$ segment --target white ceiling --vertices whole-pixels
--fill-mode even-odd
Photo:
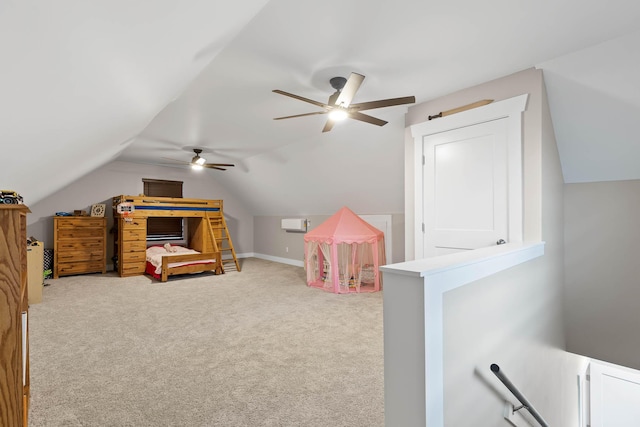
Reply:
[[[640,107],[639,78],[640,2],[627,0],[596,1],[592,0],[459,0],[444,2],[417,0],[362,0],[310,2],[296,0],[210,1],[72,1],[5,1],[0,3],[0,53],[6,66],[0,68],[0,137],[10,159],[0,171],[0,185],[17,190],[35,202],[114,158],[134,162],[170,164],[165,158],[190,160],[192,147],[204,148],[208,161],[233,162],[238,166],[225,172],[201,171],[203,179],[217,180],[237,194],[254,214],[332,213],[346,204],[360,213],[403,212],[404,106],[369,111],[371,115],[390,121],[384,128],[353,121],[341,123],[324,135],[322,115],[274,122],[274,117],[317,111],[314,106],[270,92],[277,88],[325,103],[332,90],[327,80],[355,71],[367,76],[353,102],[412,95],[421,102],[537,65],[544,70],[566,182],[640,178],[640,145],[635,142],[634,120]],[[22,158],[29,152],[29,166],[42,173],[26,175]]]

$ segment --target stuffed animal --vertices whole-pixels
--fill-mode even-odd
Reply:
[[[167,243],[162,247],[164,247],[166,251],[170,253],[174,253],[177,252],[177,248],[172,246],[168,243]]]

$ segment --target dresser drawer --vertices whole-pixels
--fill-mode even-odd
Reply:
[[[86,250],[88,251],[103,250],[104,244],[102,239],[79,239],[75,240],[68,240],[58,241],[55,248],[58,252],[75,251],[81,251]]]
[[[146,265],[146,261],[138,262],[123,263],[121,266],[121,271],[120,275],[123,276],[143,274],[145,271]]]
[[[90,261],[88,262],[59,262],[57,266],[57,274],[60,275],[78,274],[94,272],[100,272],[104,271],[104,263],[101,261]]]
[[[146,242],[146,228],[142,229],[123,229],[122,232],[122,240],[125,241],[131,241],[135,240],[138,241],[142,240],[142,241]]]
[[[72,239],[95,238],[103,238],[105,232],[104,228],[79,227],[77,228],[59,228],[57,231],[57,239]]]
[[[67,228],[96,228],[100,229],[104,228],[105,224],[105,220],[102,218],[82,217],[78,218],[70,218],[56,218],[56,221],[58,229]]]
[[[145,229],[146,231],[147,223],[146,219],[142,218],[134,218],[136,219],[132,219],[129,223],[129,221],[121,220],[120,224],[123,230],[138,229]]]
[[[101,248],[93,250],[71,250],[58,253],[57,258],[59,263],[65,262],[96,261],[102,261],[104,258],[104,252]]]
[[[125,263],[134,262],[146,262],[146,252],[127,252],[122,254],[122,258],[123,266]]]
[[[122,253],[135,252],[141,252],[146,253],[146,250],[147,246],[146,241],[125,241],[127,242],[122,245]]]

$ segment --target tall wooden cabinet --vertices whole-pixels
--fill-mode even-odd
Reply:
[[[118,274],[123,277],[144,274],[146,265],[146,252],[147,218],[115,218],[118,229],[116,243],[116,251],[118,262]]]
[[[0,425],[4,427],[16,427],[28,425],[29,377],[28,312],[27,263],[26,228],[26,216],[30,209],[23,205],[0,205]]]
[[[54,265],[53,274],[54,278],[65,275],[70,275],[99,272],[106,273],[106,217],[54,216]]]

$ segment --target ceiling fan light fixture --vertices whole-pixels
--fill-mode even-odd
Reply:
[[[226,167],[234,167],[234,164],[222,163],[206,163],[206,159],[200,156],[203,150],[198,148],[193,149],[195,156],[189,161],[184,161],[172,159],[167,158],[167,160],[185,165],[189,165],[192,170],[201,170],[206,168],[211,169],[215,169],[220,170],[224,172]]]
[[[331,130],[336,122],[348,118],[368,123],[379,126],[383,126],[389,122],[363,113],[363,111],[399,105],[403,105],[411,103],[415,103],[415,96],[409,96],[397,98],[383,99],[375,101],[363,102],[352,104],[352,100],[364,80],[365,76],[358,73],[352,72],[348,79],[341,77],[335,77],[330,80],[330,84],[337,91],[329,97],[328,103],[323,103],[291,93],[280,90],[273,90],[273,92],[309,103],[321,108],[322,111],[313,112],[274,118],[274,120],[278,120],[322,114],[328,114],[328,118],[322,131],[323,133]]]
[[[332,110],[329,114],[329,118],[334,121],[341,121],[347,118],[348,116],[348,112],[343,109],[337,108]]]

